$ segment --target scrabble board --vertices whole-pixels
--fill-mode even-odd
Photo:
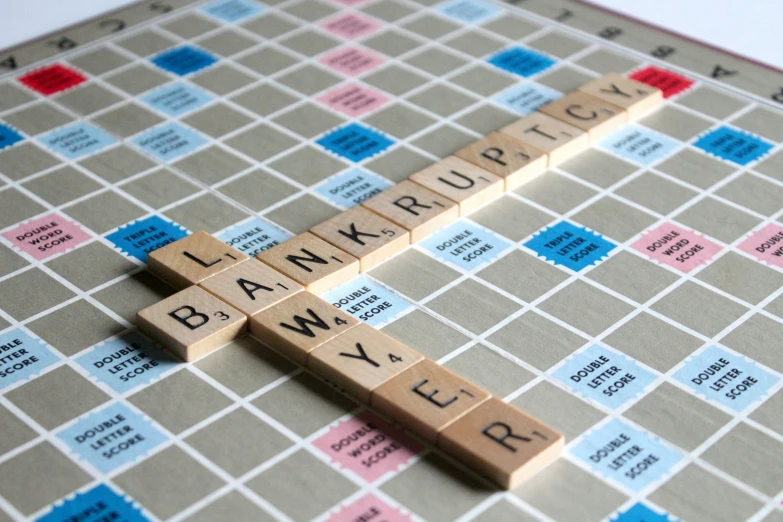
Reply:
[[[783,74],[569,0],[528,0],[506,4],[482,0],[219,0],[149,0],[0,55],[0,519],[56,522],[117,520],[524,521],[783,520],[783,155]],[[664,103],[437,230],[392,257],[319,295],[347,315],[388,335],[565,435],[564,455],[521,486],[504,492],[451,456],[416,438],[248,335],[186,364],[138,331],[136,313],[178,292],[147,270],[148,253],[202,230],[252,258],[403,182],[442,159],[612,71],[663,90]]]

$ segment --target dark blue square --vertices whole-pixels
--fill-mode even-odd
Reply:
[[[394,142],[377,131],[357,124],[353,123],[328,133],[316,142],[324,148],[340,156],[355,162],[359,162],[384,150],[391,146]]]
[[[722,126],[707,133],[697,140],[693,145],[702,150],[717,157],[743,166],[765,155],[773,148],[773,144],[751,134],[728,127]]]
[[[519,47],[515,47],[500,52],[489,58],[488,62],[493,65],[501,69],[524,77],[528,77],[543,71],[555,64],[555,60],[543,54],[530,50]]]
[[[166,51],[152,58],[152,62],[159,67],[169,72],[182,76],[195,72],[211,65],[217,61],[217,58],[202,50],[189,46],[184,46],[172,50]]]
[[[144,522],[148,520],[131,502],[127,497],[118,494],[104,484],[100,484],[91,490],[84,493],[78,493],[56,505],[50,513],[38,519],[38,522],[59,522],[77,520],[84,522],[98,522],[108,520],[121,520],[127,522]]]
[[[615,245],[597,233],[564,221],[538,232],[524,245],[549,261],[553,261],[555,265],[561,265],[577,272],[587,267],[598,263],[614,249]]]
[[[168,222],[155,215],[121,226],[118,230],[105,237],[125,254],[133,257],[142,262],[146,262],[149,253],[168,244],[187,236],[187,231],[176,223]]]
[[[19,133],[9,126],[0,124],[0,150],[7,148],[24,139]]]

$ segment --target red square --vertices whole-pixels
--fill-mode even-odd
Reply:
[[[634,73],[629,78],[655,87],[659,89],[663,92],[663,97],[667,98],[688,89],[695,82],[687,77],[662,69],[653,66],[649,66]]]
[[[78,72],[58,64],[54,64],[31,72],[18,78],[20,82],[29,88],[46,96],[54,94],[73,87],[87,80],[83,75]]]

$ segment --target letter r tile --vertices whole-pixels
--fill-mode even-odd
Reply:
[[[245,334],[247,329],[247,318],[243,313],[220,300],[198,286],[191,286],[137,313],[137,323],[141,331],[186,361],[192,361]]]
[[[467,215],[481,206],[501,195],[504,190],[504,182],[502,178],[491,173],[456,156],[449,156],[444,159],[410,176],[410,180],[458,203],[461,216]]]
[[[375,389],[371,395],[371,404],[373,408],[396,421],[430,443],[435,444],[439,433],[458,419],[490,398],[489,393],[428,359],[423,359],[410,368],[399,374]]]
[[[505,488],[511,490],[554,461],[560,454],[564,445],[563,435],[498,399],[493,397],[472,410],[443,430],[438,437],[438,444],[440,448],[459,459]]]
[[[246,255],[231,247],[204,231],[198,231],[191,235],[181,239],[154,251],[148,255],[147,260],[149,270],[159,277],[180,289],[199,283],[212,276],[248,259]]]

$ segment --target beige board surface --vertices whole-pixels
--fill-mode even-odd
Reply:
[[[493,397],[472,410],[454,422],[438,435],[438,446],[449,454],[453,455],[506,489],[512,489],[531,477],[555,460],[561,454],[564,444],[563,435],[515,408]]]
[[[176,288],[181,289],[198,283],[241,262],[247,260],[248,256],[229,246],[205,231],[198,231],[188,236],[154,251],[149,254],[147,258],[148,267],[150,271]]]
[[[318,294],[326,291],[347,281],[359,273],[359,260],[331,244],[310,233],[306,232],[284,242],[258,254],[256,258],[301,284],[310,292]]]
[[[250,332],[257,337],[265,344],[302,366],[306,366],[308,353],[317,347],[338,335],[345,332],[359,324],[359,320],[341,311],[329,303],[307,291],[297,293],[285,300],[253,316],[250,320]]]
[[[420,353],[366,324],[360,324],[314,349],[308,356],[308,368],[316,374],[342,388],[365,404],[369,404],[371,392],[386,381],[425,358]]]
[[[482,168],[504,179],[506,191],[512,190],[532,177],[544,171],[547,166],[547,157],[545,153],[525,143],[519,141],[499,132],[492,132],[483,138],[461,149],[454,154],[458,157]]]
[[[429,359],[424,359],[386,382],[374,390],[371,395],[372,407],[398,422],[428,442],[435,444],[439,432],[466,413],[491,397],[489,393]]]
[[[466,215],[502,194],[505,186],[503,179],[486,170],[456,156],[448,156],[442,160],[410,176],[410,180],[431,190],[455,202],[459,205],[460,216]]]
[[[534,112],[529,115],[503,128],[500,132],[546,153],[548,157],[548,166],[557,165],[570,157],[583,151],[589,144],[588,134],[582,130],[541,112]]]
[[[403,227],[411,233],[411,243],[418,242],[458,218],[459,212],[457,204],[450,200],[409,180],[405,180],[361,204],[362,206]]]
[[[310,232],[358,259],[360,263],[360,272],[366,271],[405,249],[410,243],[410,235],[408,231],[396,224],[361,206],[356,206],[310,229]]]
[[[250,259],[246,261],[217,274],[200,283],[201,287],[246,315],[251,316],[272,305],[300,291],[305,290],[303,286],[271,267],[255,259]]]
[[[663,94],[660,89],[628,78],[617,73],[612,72],[582,86],[578,90],[622,108],[627,112],[630,119],[635,119],[654,108],[663,102]]]
[[[140,330],[186,361],[192,361],[245,334],[247,330],[247,317],[241,312],[197,286],[192,286],[142,310],[137,313],[137,323]]]
[[[591,143],[618,129],[628,121],[628,113],[620,107],[601,99],[579,91],[575,91],[537,109],[541,112],[587,132]]]

